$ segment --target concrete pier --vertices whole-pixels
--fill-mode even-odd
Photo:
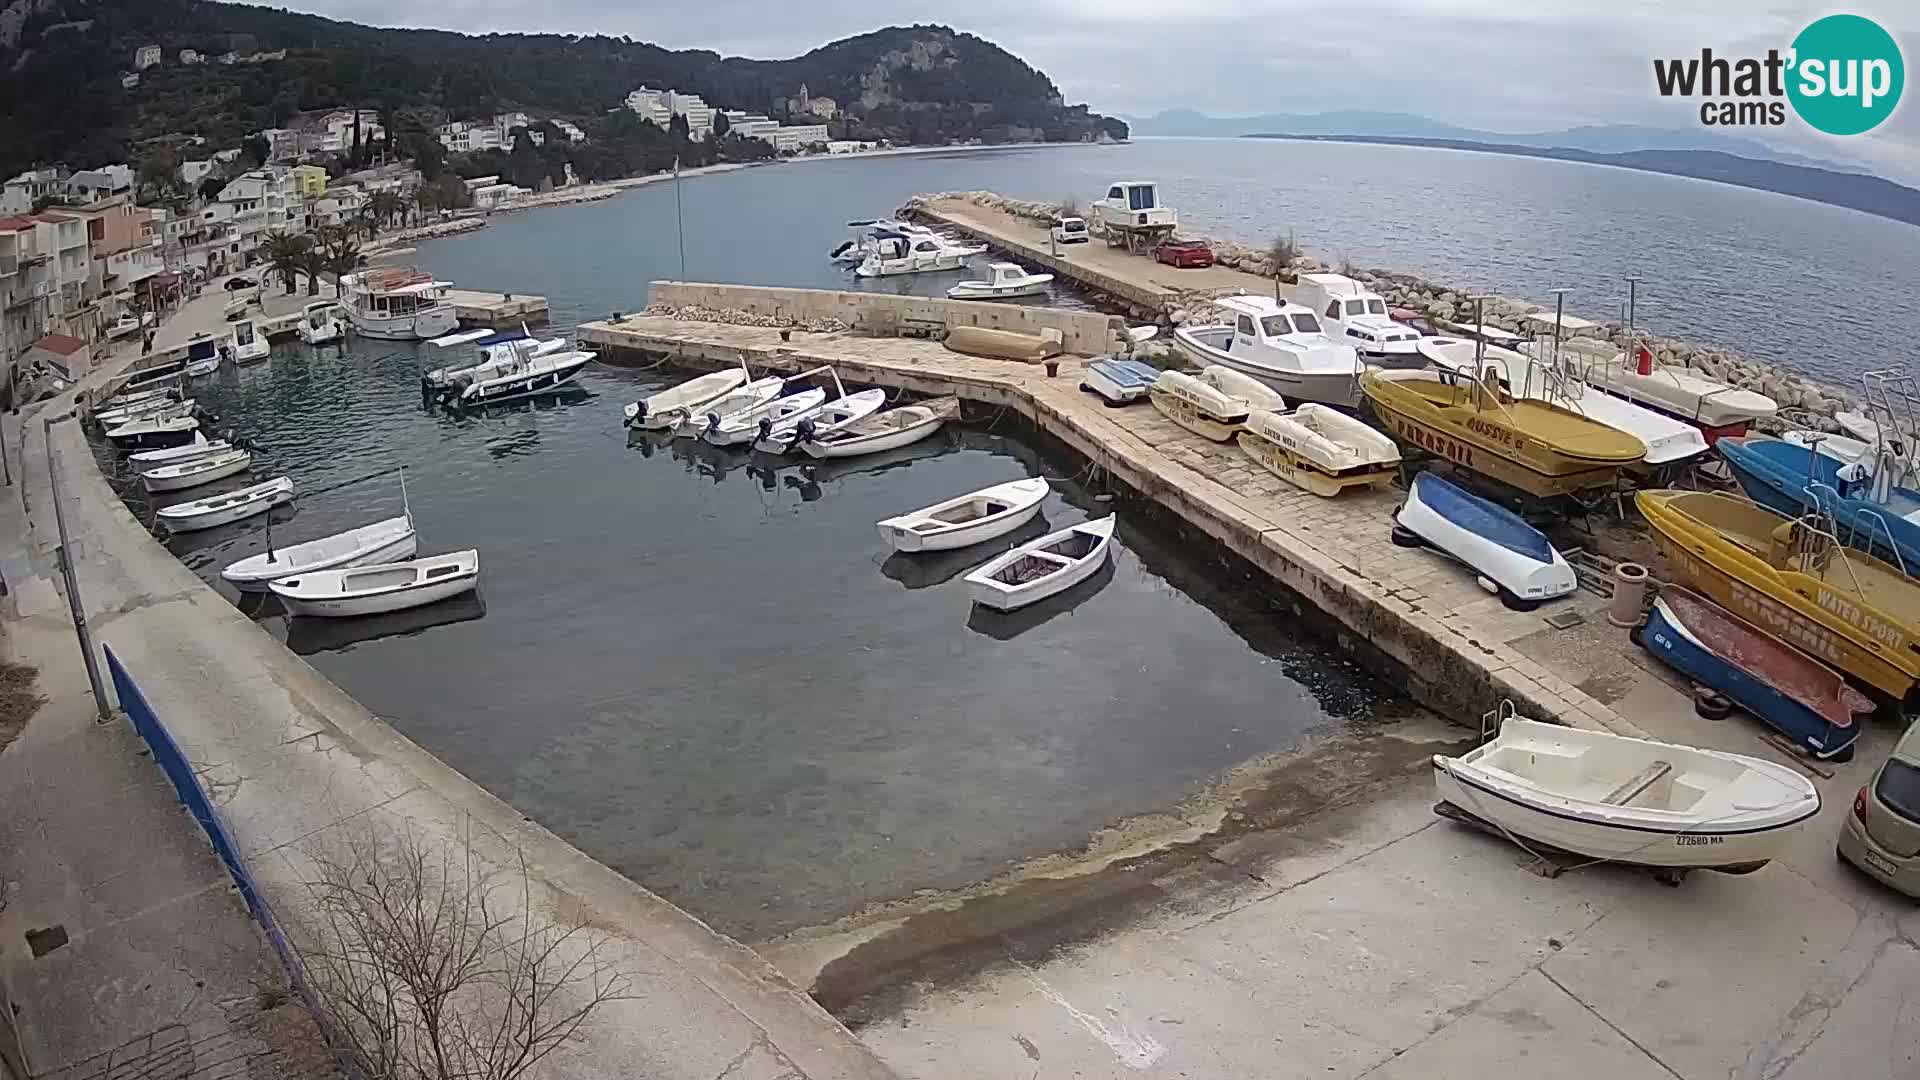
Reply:
[[[540,324],[549,321],[549,307],[547,298],[542,296],[463,289],[448,289],[447,301],[454,306],[461,327],[511,328],[521,323]]]
[[[1530,614],[1513,612],[1478,587],[1471,572],[1430,552],[1397,548],[1389,541],[1389,519],[1399,497],[1394,493],[1352,492],[1330,501],[1293,488],[1253,463],[1235,446],[1212,443],[1168,421],[1148,404],[1113,410],[1078,388],[1085,361],[1068,355],[1053,379],[1038,365],[962,356],[933,341],[792,332],[784,342],[780,330],[640,316],[582,324],[577,333],[610,363],[646,362],[663,355],[693,366],[749,365],[792,372],[831,363],[846,380],[1009,408],[1116,479],[1260,568],[1277,583],[1338,622],[1359,643],[1397,664],[1414,698],[1465,724],[1509,698],[1530,716],[1627,734],[1640,732],[1603,697],[1615,683],[1600,678],[1594,692],[1576,685],[1629,663],[1625,634],[1606,626],[1601,598],[1585,593]],[[1581,615],[1582,625],[1561,631],[1545,618]]]

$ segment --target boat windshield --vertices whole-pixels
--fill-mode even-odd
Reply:
[[[1268,337],[1282,336],[1292,333],[1293,329],[1285,315],[1274,315],[1261,318],[1261,328]]]
[[[1357,300],[1351,300],[1346,302],[1345,307],[1345,314],[1348,316],[1357,316],[1365,313],[1365,305],[1363,301]]]
[[[1368,313],[1378,315],[1386,315],[1386,308],[1382,299],[1376,299],[1367,300],[1367,309]]]

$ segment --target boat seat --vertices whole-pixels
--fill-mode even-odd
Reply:
[[[1638,773],[1618,786],[1601,801],[1607,805],[1623,806],[1639,796],[1657,782],[1671,773],[1674,767],[1671,763],[1664,761],[1654,761]]]

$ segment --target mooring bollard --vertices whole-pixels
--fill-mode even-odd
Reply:
[[[1630,628],[1640,623],[1649,581],[1649,572],[1645,566],[1632,562],[1619,562],[1614,569],[1614,590],[1607,618],[1615,627]]]
[[[1048,359],[1044,361],[1047,378],[1053,378],[1057,376],[1059,361],[1056,359]]]

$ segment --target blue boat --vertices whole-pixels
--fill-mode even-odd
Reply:
[[[1769,437],[1720,438],[1715,445],[1744,491],[1753,500],[1793,519],[1815,510],[1831,516],[1842,542],[1898,565],[1911,575],[1920,569],[1920,492],[1893,487],[1885,504],[1868,499],[1870,480],[1841,481],[1839,473],[1843,463],[1808,447]]]
[[[1873,702],[1832,669],[1694,593],[1677,586],[1663,586],[1640,635],[1640,644],[1652,655],[1688,678],[1721,694],[1817,758],[1850,760],[1859,729],[1854,716],[1872,712]]]
[[[1142,361],[1127,359],[1105,358],[1088,363],[1081,389],[1100,395],[1109,405],[1120,405],[1143,399],[1160,374],[1160,369]]]

